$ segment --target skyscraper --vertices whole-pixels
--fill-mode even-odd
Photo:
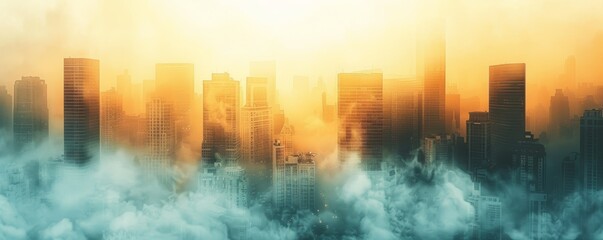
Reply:
[[[8,93],[6,86],[0,86],[0,132],[9,133],[10,133],[12,128],[13,112],[13,100],[12,96]]]
[[[491,125],[489,119],[489,112],[469,112],[469,119],[466,123],[467,134],[468,160],[468,168],[473,177],[475,177],[478,169],[486,169],[490,164],[489,160],[490,158],[490,139]]]
[[[544,146],[538,142],[530,132],[526,132],[524,139],[518,141],[513,151],[513,165],[514,171],[513,175],[514,181],[526,190],[526,192],[533,193],[544,193],[545,184],[546,154]]]
[[[458,134],[460,131],[460,94],[456,93],[451,93],[446,95],[446,132],[450,134]]]
[[[228,73],[214,73],[211,80],[207,80],[203,82],[203,132],[202,155],[202,161],[204,165],[212,165],[219,160],[225,165],[235,164],[238,163],[240,156],[239,128],[240,110],[240,86],[239,82],[232,79]]]
[[[308,153],[288,156],[284,155],[284,147],[276,140],[273,145],[273,157],[272,161],[273,173],[273,198],[274,204],[277,209],[290,208],[298,210],[315,210],[316,188],[316,167],[314,159],[314,154]]]
[[[384,150],[384,154],[395,158],[406,157],[414,150],[420,146],[419,113],[420,103],[419,99],[420,84],[414,79],[391,79],[383,81],[383,104],[384,128],[383,132],[384,138],[383,142]]]
[[[512,163],[511,158],[512,151],[515,143],[524,137],[525,125],[525,63],[517,63],[515,64],[506,64],[490,66],[489,71],[489,114],[491,125],[491,140],[492,160],[497,169],[505,169],[511,167]]]
[[[107,154],[115,151],[118,144],[118,139],[119,133],[121,129],[120,127],[124,114],[122,103],[122,95],[118,94],[114,87],[111,89],[101,93],[101,154]]]
[[[190,133],[191,125],[190,115],[194,97],[194,65],[189,63],[163,63],[161,64],[156,64],[155,92],[156,96],[167,102],[171,102],[173,109],[173,119],[176,133],[176,148],[179,148],[183,142],[187,141]]]
[[[241,129],[240,133],[241,141],[241,153],[242,165],[246,167],[250,177],[250,189],[252,196],[256,196],[261,192],[268,189],[271,183],[271,169],[273,130],[273,122],[271,107],[268,106],[266,86],[266,78],[248,77],[246,85],[246,104],[241,110]]]
[[[422,137],[445,133],[446,129],[445,119],[446,93],[446,51],[445,28],[444,20],[437,19],[430,22],[427,27],[420,28],[417,41],[417,69],[416,71],[418,79],[423,82],[423,130]]]
[[[170,169],[175,156],[175,135],[173,106],[171,102],[167,101],[160,97],[153,97],[146,105],[146,124],[147,128],[146,135],[146,147],[147,153],[142,163],[144,172],[147,177],[156,177],[161,184],[170,185]]]
[[[584,178],[583,186],[587,193],[593,194],[603,188],[603,146],[603,120],[603,110],[599,109],[594,109],[590,110],[586,110],[580,120],[580,152],[583,163]]]
[[[28,144],[35,143],[45,140],[48,136],[48,116],[47,93],[47,87],[45,81],[37,77],[22,77],[22,79],[15,81],[14,90],[14,109],[13,114],[14,118],[13,122],[14,140],[17,148],[20,148]]]
[[[381,73],[339,73],[338,78],[338,119],[339,123],[338,130],[338,157],[340,162],[343,163],[356,153],[359,156],[362,169],[369,171],[380,170],[383,156],[383,78]]]
[[[134,97],[134,91],[130,75],[126,69],[123,73],[117,76],[116,87],[116,93],[120,96],[123,107],[124,113],[128,115],[136,115],[137,113],[136,104],[137,102]]]
[[[569,131],[570,115],[569,102],[568,97],[564,95],[562,89],[556,89],[555,95],[550,98],[549,119],[549,134],[556,136],[567,136]]]
[[[99,94],[99,61],[94,59],[78,58],[64,58],[64,138],[65,162],[80,165],[84,165],[92,161],[93,158],[98,156],[100,148],[100,142],[99,135],[100,131]]]
[[[266,95],[268,106],[275,108],[274,105],[278,103],[277,99],[276,84],[276,61],[255,61],[250,63],[249,75],[250,77],[265,78],[266,80]]]

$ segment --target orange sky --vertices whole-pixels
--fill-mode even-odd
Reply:
[[[282,92],[288,93],[294,75],[308,75],[313,83],[321,75],[332,89],[338,72],[377,68],[383,70],[385,76],[413,76],[415,69],[415,35],[418,18],[438,12],[447,19],[447,80],[449,84],[457,84],[463,97],[482,96],[482,107],[486,107],[488,65],[512,62],[525,62],[527,66],[528,94],[528,109],[539,101],[548,102],[546,96],[555,93],[551,80],[556,81],[567,55],[577,55],[578,80],[603,84],[603,1],[572,1],[568,0],[532,1],[495,1],[463,0],[455,1],[365,0],[280,1],[272,0],[146,1],[4,1],[0,3],[0,85],[12,85],[13,81],[25,75],[39,76],[48,81],[50,96],[62,95],[62,57],[87,57],[101,59],[101,89],[106,89],[115,84],[116,76],[127,68],[135,82],[153,78],[155,62],[190,62],[195,64],[196,92],[201,93],[201,80],[209,79],[212,72],[230,72],[234,79],[244,80],[248,73],[248,62],[254,60],[273,59],[277,61],[277,84]],[[56,97],[50,100],[51,111],[63,104]]]

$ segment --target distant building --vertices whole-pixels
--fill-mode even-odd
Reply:
[[[219,161],[224,165],[237,164],[240,158],[240,140],[239,136],[240,112],[240,95],[239,82],[232,79],[228,73],[214,73],[211,80],[203,81],[203,132],[202,155],[202,163],[212,165]]]
[[[246,104],[241,110],[241,128],[240,132],[241,142],[241,164],[249,174],[251,196],[255,197],[262,192],[267,190],[271,184],[272,171],[271,164],[271,155],[273,136],[273,117],[272,112],[267,100],[266,89],[266,78],[251,78],[247,78],[246,93]]]
[[[557,89],[555,95],[551,97],[550,101],[549,116],[549,134],[555,137],[566,137],[570,136],[570,113],[569,102],[568,97],[564,95],[562,89]]]
[[[456,93],[451,93],[446,95],[446,132],[449,134],[456,134],[460,133],[460,94]]]
[[[266,97],[267,105],[274,109],[276,104],[278,103],[277,98],[278,94],[276,88],[276,61],[255,61],[250,63],[249,72],[249,76],[253,78],[264,78],[266,82]],[[249,94],[249,92],[246,93]]]
[[[170,102],[166,101],[161,98],[153,98],[146,104],[146,124],[147,128],[146,133],[146,155],[141,163],[144,173],[147,178],[157,178],[161,184],[168,186],[171,184],[170,170],[175,156],[175,135],[173,106]]]
[[[122,120],[124,116],[124,113],[122,105],[122,97],[114,88],[101,93],[101,154],[109,154],[115,152],[119,143],[118,139],[120,135],[121,127]]]
[[[360,155],[360,165],[365,171],[380,170],[383,157],[383,78],[381,73],[340,73],[338,76],[338,119],[339,123],[338,132],[338,157],[340,162],[345,162],[348,158],[354,154]]]
[[[570,195],[574,193],[578,190],[580,177],[579,158],[580,156],[576,153],[571,155],[564,158],[561,164],[561,168],[562,172],[561,177],[561,189],[560,189],[562,196],[566,196]]]
[[[475,210],[473,222],[470,226],[468,235],[469,239],[486,240],[498,240],[502,239],[502,227],[501,222],[502,208],[502,204],[499,198],[497,197],[482,195],[481,188],[478,183],[469,197],[468,202],[472,204]]]
[[[583,175],[584,179],[583,185],[584,189],[587,193],[592,194],[603,188],[603,146],[603,120],[603,110],[599,109],[594,109],[590,110],[586,110],[580,120],[580,154],[584,169],[583,168],[584,174]]]
[[[439,135],[435,136],[429,137],[424,138],[423,149],[425,156],[425,163],[428,164],[441,163],[445,164],[454,165],[456,161],[455,156],[455,139],[453,135]]]
[[[155,89],[154,96],[172,104],[173,112],[173,118],[175,134],[175,145],[177,149],[184,143],[188,141],[188,137],[191,132],[191,114],[194,98],[194,65],[190,63],[162,63],[156,64],[155,73]]]
[[[522,140],[525,129],[525,70],[525,63],[518,63],[516,64],[506,64],[490,66],[489,71],[489,117],[491,124],[491,159],[495,165],[496,169],[507,169],[512,166],[511,157],[513,147],[517,141]]]
[[[411,152],[419,148],[421,143],[420,134],[420,120],[419,113],[420,105],[420,83],[414,79],[391,79],[383,81],[383,134],[384,138],[383,143],[385,157],[390,156],[396,158],[404,157],[408,158],[411,154]]]
[[[314,159],[314,154],[310,153],[286,156],[283,155],[284,150],[278,141],[273,144],[273,198],[274,204],[277,209],[290,208],[297,210],[315,210],[316,190],[316,165]]]
[[[543,235],[547,229],[545,229],[547,223],[544,218],[543,215],[546,211],[547,194],[539,193],[530,193],[529,196],[528,209],[529,235],[529,239],[539,240],[542,239],[547,239]]]
[[[12,96],[8,93],[6,86],[0,86],[0,132],[9,133],[11,133],[12,129],[13,111],[13,100]]]
[[[224,166],[217,162],[214,166],[208,165],[204,165],[201,173],[199,173],[197,184],[198,191],[216,194],[223,196],[226,201],[226,206],[231,207],[247,207],[249,197],[248,186],[248,181],[244,169],[236,165]]]
[[[47,87],[45,81],[37,77],[22,77],[23,79],[15,81],[14,90],[14,109],[13,114],[14,118],[13,122],[14,140],[17,148],[21,148],[28,144],[36,143],[40,143],[48,138],[49,130],[48,126],[49,120],[47,98]]]
[[[329,104],[327,102],[327,97],[326,92],[323,92],[321,96],[322,100],[322,118],[323,122],[328,123],[334,122],[336,113],[335,105]]]
[[[446,103],[446,32],[445,23],[443,19],[431,19],[427,26],[419,29],[417,41],[417,69],[416,71],[418,80],[423,83],[423,105],[422,109],[423,131],[421,138],[442,134],[446,133],[445,111]]]
[[[466,123],[467,134],[468,162],[468,169],[472,176],[476,176],[478,169],[487,169],[490,164],[489,160],[490,158],[490,137],[491,127],[488,112],[469,112],[469,119]]]
[[[516,183],[525,188],[526,191],[532,193],[544,193],[545,184],[546,154],[544,146],[538,142],[530,132],[526,132],[523,140],[518,141],[513,151],[513,177]]]
[[[70,164],[85,165],[91,162],[94,158],[98,158],[100,147],[100,107],[99,84],[99,61],[94,59],[76,58],[64,58],[64,140],[65,162]]]

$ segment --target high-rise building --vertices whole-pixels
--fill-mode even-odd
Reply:
[[[78,58],[64,58],[64,138],[65,162],[73,164],[84,165],[92,161],[99,154],[100,146],[100,119],[99,78],[99,61],[94,59]]]
[[[561,187],[560,191],[562,198],[570,195],[574,193],[578,190],[580,173],[579,164],[579,154],[574,153],[571,155],[566,157],[562,160],[561,167],[562,172],[561,177]]]
[[[324,92],[321,94],[322,104],[322,114],[321,116],[324,123],[332,123],[335,118],[335,105],[327,103],[327,96],[326,92]]]
[[[380,170],[383,156],[383,78],[381,73],[340,73],[338,76],[338,119],[339,123],[338,132],[338,157],[340,162],[343,163],[356,153],[360,158],[360,163],[362,168],[367,171],[371,171]]]
[[[395,158],[404,157],[408,157],[411,151],[415,150],[420,147],[419,113],[420,103],[419,99],[420,84],[414,79],[391,79],[383,81],[383,134],[384,138],[383,143],[385,156],[390,156]]]
[[[491,126],[491,159],[497,169],[506,169],[512,166],[511,156],[514,144],[524,137],[525,125],[525,63],[518,63],[516,64],[506,64],[490,66],[489,71],[489,114]]]
[[[8,93],[6,86],[0,86],[0,132],[9,133],[10,133],[12,129],[13,111],[13,100],[12,96]]]
[[[546,156],[544,145],[540,144],[537,139],[535,139],[533,134],[526,132],[524,139],[518,141],[513,151],[513,166],[514,170],[513,177],[516,183],[525,189],[528,193],[544,193],[545,184]]]
[[[451,93],[446,95],[446,130],[448,134],[458,134],[460,131],[460,94],[456,93]]]
[[[116,93],[120,96],[123,107],[124,113],[128,115],[134,115],[137,113],[136,108],[136,103],[141,100],[136,100],[134,97],[134,91],[130,75],[126,69],[123,73],[117,76],[116,87]]]
[[[249,183],[244,169],[236,165],[224,166],[220,163],[216,163],[214,166],[206,165],[198,175],[197,186],[198,191],[208,194],[217,194],[224,197],[220,199],[225,199],[226,206],[231,207],[247,207],[249,196],[248,187],[249,189]]]
[[[241,129],[240,133],[241,141],[241,154],[242,164],[246,169],[249,174],[251,195],[254,197],[269,188],[272,175],[271,169],[273,130],[273,117],[272,112],[266,97],[266,78],[253,78],[251,77],[247,79],[246,88],[246,104],[241,110]]]
[[[591,110],[586,110],[580,120],[580,153],[584,169],[583,168],[584,174],[583,175],[584,179],[583,185],[585,192],[592,194],[603,188],[603,146],[603,120],[603,110],[599,109],[593,109]]]
[[[274,204],[277,209],[290,208],[298,210],[315,210],[316,188],[316,167],[314,159],[314,154],[310,153],[303,154],[284,156],[284,148],[277,140],[273,146],[273,198]]]
[[[546,232],[547,223],[542,215],[546,212],[547,194],[539,193],[530,193],[528,196],[528,225],[529,229],[528,235],[529,239],[539,240],[542,239],[549,239],[544,236]]]
[[[115,151],[118,145],[118,138],[120,134],[121,129],[121,125],[124,114],[122,103],[122,96],[113,88],[101,93],[101,154],[107,154],[111,153]]]
[[[295,132],[293,126],[287,122],[283,125],[283,126],[281,130],[278,135],[275,135],[275,139],[276,139],[284,146],[285,156],[287,156],[291,155],[295,153],[294,138],[293,140]]]
[[[439,19],[435,19],[430,22],[429,26],[420,28],[417,41],[417,69],[416,71],[418,80],[422,82],[423,86],[423,110],[423,127],[422,138],[432,136],[430,135],[444,134],[446,130],[445,118],[446,96],[446,53],[445,24],[443,20]]]
[[[170,185],[170,171],[175,155],[175,135],[173,106],[171,102],[167,101],[159,97],[151,99],[146,105],[146,124],[147,128],[146,133],[146,155],[141,164],[146,176],[151,178],[156,177],[161,184]]]
[[[466,123],[467,134],[468,162],[468,169],[472,176],[475,177],[478,169],[486,169],[490,164],[489,160],[490,158],[490,135],[491,127],[488,112],[469,112],[469,119]]]
[[[22,77],[22,79],[15,81],[14,90],[14,101],[13,122],[14,140],[17,148],[21,148],[27,144],[38,143],[46,139],[49,133],[48,120],[47,87],[45,81],[37,77]]]
[[[425,137],[423,145],[423,149],[425,157],[425,163],[428,164],[436,164],[434,163],[453,165],[457,163],[455,148],[456,148],[456,137],[453,135],[433,135],[430,137]]]
[[[475,210],[473,223],[470,227],[469,239],[490,240],[502,239],[502,227],[501,223],[502,207],[502,203],[498,197],[483,195],[481,189],[481,185],[477,184],[467,201],[472,204]]]
[[[232,79],[228,73],[214,73],[211,80],[207,80],[203,82],[203,132],[202,155],[202,163],[205,165],[212,165],[217,162],[221,162],[225,165],[230,165],[238,162],[240,157],[239,120],[240,120],[240,82]]]
[[[191,123],[190,115],[194,97],[194,65],[189,63],[163,63],[161,64],[156,64],[155,92],[156,96],[171,103],[173,107],[173,118],[175,129],[176,148],[178,148],[187,140],[190,133]]]
[[[555,95],[551,97],[550,101],[549,116],[549,134],[555,136],[569,136],[570,113],[569,102],[568,97],[564,95],[562,89],[556,89]]]
[[[268,106],[273,107],[274,109],[274,105],[278,103],[277,97],[276,84],[276,61],[255,61],[250,63],[249,76],[255,78],[265,78],[266,84],[266,98]],[[246,93],[249,94],[249,92]]]

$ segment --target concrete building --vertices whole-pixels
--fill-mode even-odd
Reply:
[[[546,181],[545,175],[546,163],[546,154],[544,145],[540,144],[533,134],[526,132],[524,139],[518,141],[513,151],[513,178],[516,183],[525,188],[526,192],[533,193],[544,193]]]
[[[591,110],[586,110],[580,120],[580,154],[583,165],[583,186],[585,191],[590,194],[594,194],[595,193],[603,188],[603,146],[603,120],[603,110],[599,109],[593,109]]]
[[[298,210],[307,210],[314,211],[316,207],[315,205],[316,197],[316,165],[314,159],[314,154],[308,153],[286,156],[284,156],[284,148],[277,140],[273,146],[273,198],[274,206],[278,209],[288,208]]]
[[[124,114],[122,103],[122,96],[113,88],[101,93],[101,128],[100,126],[101,133],[101,154],[110,154],[116,151],[119,144],[119,138],[121,129],[121,125]]]
[[[469,120],[466,121],[468,156],[468,169],[474,178],[475,177],[478,169],[487,169],[491,164],[489,160],[490,158],[490,135],[491,127],[489,119],[489,112],[469,112]]]

